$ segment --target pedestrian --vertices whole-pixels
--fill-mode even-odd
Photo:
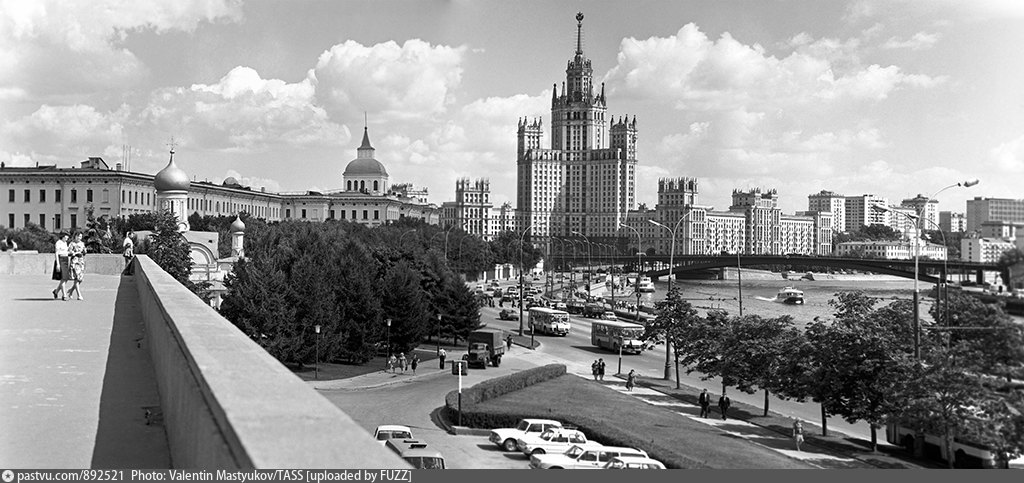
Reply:
[[[126,234],[123,243],[123,256],[125,260],[125,266],[123,274],[127,275],[131,275],[131,264],[134,257],[134,239],[133,241],[134,234],[130,229]]]
[[[604,378],[606,365],[602,358],[598,360],[598,368],[597,366],[598,374],[598,379],[603,382],[603,378]]]
[[[632,391],[635,386],[637,376],[634,370],[631,369],[627,376],[626,387],[627,391]]]
[[[509,333],[506,338],[506,340],[507,350],[510,351],[513,344],[513,336]]]
[[[405,373],[407,366],[407,359],[404,353],[401,353],[398,360],[399,366],[401,369],[403,373]]]
[[[440,369],[444,369],[445,365],[446,353],[445,349],[441,348],[439,348],[438,353],[439,363],[439,367]]]
[[[700,417],[705,418],[709,415],[710,397],[706,389],[707,388],[703,389],[698,398],[698,400],[701,410]]]
[[[18,251],[18,245],[11,235],[6,238],[6,249],[8,249],[14,252]]]
[[[414,354],[411,359],[410,364],[410,366],[414,375],[416,374],[416,370],[418,366],[419,360],[419,359],[418,355]]]
[[[727,411],[731,405],[731,401],[729,397],[724,393],[719,399],[718,405],[720,409],[722,416],[722,420],[727,420]]]
[[[70,263],[71,278],[73,285],[66,295],[70,296],[77,291],[77,300],[84,300],[81,291],[81,285],[84,279],[86,248],[83,239],[82,232],[77,232],[74,236],[73,240],[68,246],[68,252]]]
[[[395,372],[397,363],[397,359],[395,355],[391,354],[388,359],[388,370],[393,373]]]
[[[598,366],[598,362],[596,359],[592,364],[591,368],[592,370],[592,374],[595,381],[599,380],[598,379],[598,371],[599,373]]]
[[[802,422],[800,419],[796,419],[793,424],[793,436],[797,452],[801,451],[801,445],[804,440]]]
[[[58,296],[58,291],[62,300],[66,300],[65,289],[65,284],[70,278],[70,261],[69,256],[68,233],[62,232],[59,238],[55,243],[55,266],[53,275],[55,279],[60,281],[58,285],[52,292],[55,300]]]

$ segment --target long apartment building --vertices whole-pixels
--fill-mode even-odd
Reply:
[[[510,203],[506,202],[495,208],[491,198],[489,179],[484,178],[473,180],[466,178],[456,179],[455,201],[443,202],[440,212],[440,225],[444,227],[456,227],[467,233],[478,237],[486,241],[491,241],[499,232],[515,230],[515,212]]]
[[[594,87],[591,60],[584,55],[582,23],[584,16],[577,13],[576,49],[566,68],[566,79],[559,91],[557,84],[553,86],[551,105],[550,148],[541,148],[542,122],[538,119],[522,119],[518,125],[517,174],[517,219],[519,231],[530,228],[529,237],[537,244],[547,244],[550,236],[569,236],[580,233],[592,240],[610,240],[617,236],[619,227],[635,204],[635,190],[637,126],[636,118],[608,116],[603,84],[599,90]]]
[[[184,207],[188,214],[223,216],[244,212],[269,221],[295,219],[311,221],[348,220],[372,226],[376,226],[408,217],[438,224],[440,214],[437,206],[426,202],[426,189],[414,189],[408,184],[391,187],[385,167],[375,157],[366,129],[356,158],[347,164],[342,174],[343,189],[324,192],[309,191],[286,193],[274,193],[243,186],[231,176],[219,184],[206,181],[190,180]],[[92,157],[80,163],[80,167],[60,168],[56,166],[0,167],[0,190],[8,191],[0,196],[0,223],[10,228],[22,228],[31,223],[51,231],[74,229],[84,226],[90,209],[95,217],[122,217],[156,210],[157,204],[154,175],[124,171],[118,163],[112,169],[102,158]]]
[[[966,202],[966,231],[971,232],[980,230],[982,223],[995,221],[1017,223],[1024,222],[1024,199],[986,198],[976,197]]]
[[[652,210],[644,209],[631,211],[625,224],[629,227],[620,235],[629,237],[629,247],[636,247],[638,234],[641,252],[669,253],[672,249],[673,229],[675,233],[675,254],[717,254],[721,253],[826,255],[832,252],[833,217],[831,212],[808,211],[789,215],[783,214],[778,206],[778,196],[776,190],[733,190],[732,203],[728,211],[716,211],[711,207],[699,205],[699,181],[694,178],[659,179],[657,206]],[[664,226],[655,225],[648,220],[654,220]]]

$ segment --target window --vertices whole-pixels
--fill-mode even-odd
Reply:
[[[28,226],[30,222],[30,214],[24,214],[24,226]]]
[[[9,202],[13,203],[14,202],[16,197],[14,189],[10,189],[9,192]]]
[[[346,219],[346,211],[344,210],[340,210],[341,219]]]
[[[60,230],[61,228],[61,214],[56,214],[54,218],[54,230]]]
[[[354,220],[358,219],[357,218],[357,212],[356,210],[352,210],[351,214],[351,218]]]
[[[347,186],[347,191],[352,191],[352,182],[353,181],[349,180],[346,182]]]
[[[71,203],[73,204],[77,203],[77,189],[72,189],[71,192]]]
[[[374,220],[379,220],[379,210],[374,210]]]
[[[62,201],[62,190],[60,189],[56,189],[55,192],[55,202],[59,202],[58,203]]]
[[[287,218],[291,218],[291,211],[290,209],[286,209],[285,212],[285,217]]]
[[[29,189],[25,189],[24,192],[24,202],[28,203],[29,201],[30,203],[30,191]]]
[[[368,210],[363,210],[362,214],[362,218],[363,220],[367,220],[368,218]]]
[[[301,212],[301,218],[305,219],[307,215],[306,214],[306,209],[302,209]]]
[[[335,218],[335,210],[330,210],[330,218],[333,219]]]
[[[77,228],[77,214],[71,214],[70,217],[70,224],[71,228]]]
[[[126,193],[123,189],[121,192],[121,202],[122,204],[125,203],[126,195]]]
[[[46,194],[46,190],[44,189],[40,189],[39,192],[39,202],[45,202]]]
[[[15,220],[15,216],[12,212],[9,216],[8,223],[8,227],[13,229],[14,228]]]
[[[378,191],[379,189],[378,183],[379,183],[376,179],[373,183],[373,187],[374,191]]]
[[[109,190],[105,189],[102,192],[102,203],[109,203]]]
[[[39,227],[45,229],[45,214],[40,214],[38,215],[39,219]]]
[[[89,203],[93,202],[93,190],[91,189],[87,189],[86,194],[86,202]]]

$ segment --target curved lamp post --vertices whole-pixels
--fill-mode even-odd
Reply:
[[[573,231],[570,233],[583,237],[587,244],[588,250],[588,272],[587,270],[588,278],[587,283],[585,286],[587,291],[588,299],[590,298],[591,294],[590,287],[593,282],[592,263],[592,247],[588,237],[582,233],[575,231]]]
[[[689,211],[679,219],[673,229],[652,219],[647,219],[650,223],[661,227],[671,232],[672,238],[670,252],[668,290],[671,292],[674,275],[673,271],[674,267],[674,255],[676,235],[681,223],[691,215],[695,211]],[[665,335],[665,345],[666,349],[664,379],[669,381],[670,377],[670,360],[671,344],[667,332]]]
[[[523,245],[526,233],[534,226],[531,223],[523,232],[520,237],[520,260],[519,293],[519,336],[523,336],[524,331],[523,320],[523,294],[524,290],[523,283]],[[532,343],[531,348],[532,350]]]

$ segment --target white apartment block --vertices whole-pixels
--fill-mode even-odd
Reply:
[[[850,196],[845,198],[845,231],[851,232],[860,230],[863,226],[878,225],[892,226],[891,217],[900,215],[893,215],[883,208],[889,208],[888,199],[869,194],[858,196]],[[873,207],[878,207],[883,209],[877,209]]]
[[[935,230],[939,229],[938,209],[938,201],[934,199],[930,199],[918,193],[914,198],[910,198],[902,200],[900,207],[912,209],[916,214],[924,219],[922,229],[927,230]]]
[[[997,262],[1003,253],[1016,247],[1014,242],[998,238],[985,238],[978,237],[974,238],[963,238],[961,241],[961,260],[970,262],[993,263]]]
[[[966,231],[972,232],[980,229],[982,223],[990,221],[1019,222],[1024,222],[1024,199],[1006,199],[976,197],[972,200],[966,200],[966,214],[967,224]]]
[[[945,211],[939,212],[939,225],[942,231],[949,233],[962,233],[966,231],[966,217],[964,213]]]
[[[832,212],[832,227],[835,232],[843,232],[847,230],[846,225],[846,196],[829,191],[823,190],[818,193],[814,194],[808,196],[808,211],[819,212]]]
[[[839,243],[836,248],[836,257],[847,257],[862,256],[866,258],[871,258],[895,260],[909,260],[915,257],[914,241],[859,241]],[[942,245],[925,242],[918,240],[920,258],[936,260],[946,260],[948,255],[947,248]]]

